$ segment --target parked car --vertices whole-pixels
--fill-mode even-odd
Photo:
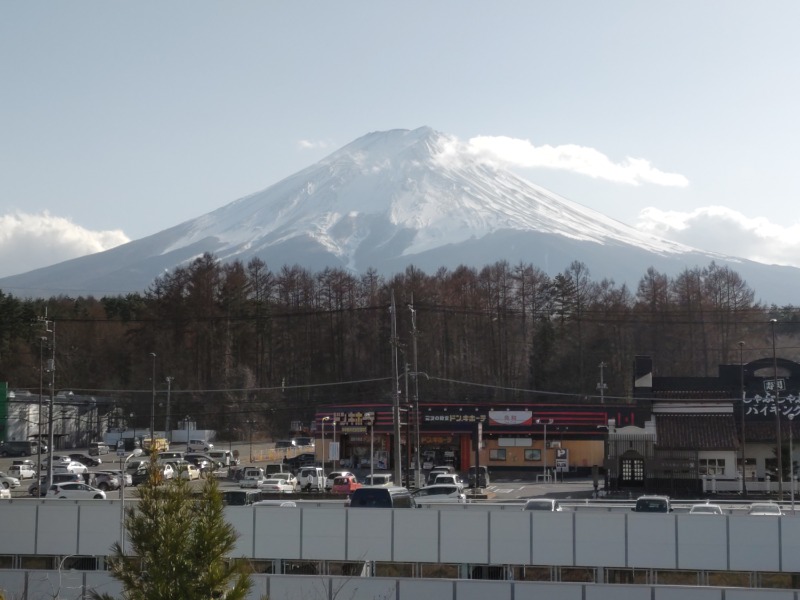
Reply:
[[[49,489],[47,496],[65,499],[106,499],[105,491],[95,488],[84,483],[69,483],[53,484]]]
[[[204,473],[212,472],[222,467],[222,464],[217,462],[215,459],[208,455],[197,453],[187,453],[184,457],[185,460],[195,465],[198,469]]]
[[[365,479],[365,485],[372,486],[394,486],[393,477],[392,473],[374,473],[366,476]]]
[[[434,480],[433,484],[450,484],[459,486],[463,488],[465,486],[465,482],[456,474],[438,474]]]
[[[96,458],[80,453],[74,453],[67,456],[72,460],[81,463],[88,467],[94,467],[99,466],[102,462],[101,458]]]
[[[79,462],[69,460],[71,461],[58,463],[53,465],[53,472],[67,472],[81,474],[81,475],[89,471],[87,466]]]
[[[632,510],[635,512],[656,513],[668,513],[673,511],[669,497],[665,496],[646,495],[638,498],[634,507]]]
[[[467,503],[467,499],[463,489],[459,486],[451,484],[433,484],[412,492],[412,497],[419,503]]]
[[[752,503],[748,510],[748,515],[769,516],[781,516],[782,512],[780,507],[777,503],[771,502],[764,502],[760,503]]]
[[[97,473],[107,473],[116,476],[121,485],[121,483],[124,476],[125,483],[124,481],[125,486],[132,486],[133,484],[132,477],[131,473],[127,472],[123,473],[122,471],[118,470],[106,470],[102,471],[98,471]]]
[[[67,464],[73,462],[68,455],[53,455],[52,458],[54,466],[61,464]],[[49,465],[50,460],[50,456],[42,456],[42,465]]]
[[[724,514],[722,508],[716,504],[704,503],[702,504],[695,504],[690,507],[689,514],[709,514],[720,515]]]
[[[260,492],[252,490],[227,490],[222,492],[222,496],[223,504],[229,506],[248,506],[260,501]]]
[[[239,482],[239,486],[242,488],[258,488],[266,478],[263,469],[256,467],[248,467],[243,470],[242,478]]]
[[[252,503],[253,506],[269,506],[292,507],[297,507],[296,502],[287,500],[282,500],[267,499],[263,500],[260,500]]]
[[[236,465],[240,462],[235,458],[230,450],[210,450],[207,454],[212,459],[221,466],[219,468],[228,468]]]
[[[178,460],[184,460],[185,453],[181,451],[175,451],[171,450],[167,451],[159,452],[157,458],[160,460],[171,460],[169,459]]]
[[[323,469],[321,467],[307,466],[300,469],[297,476],[298,484],[301,491],[323,491],[325,487],[325,477]]]
[[[333,494],[349,494],[362,486],[353,475],[345,475],[334,479],[330,492]]]
[[[352,493],[346,503],[350,508],[416,508],[416,502],[407,488],[401,487],[369,487],[363,486]]]
[[[98,456],[104,454],[108,454],[110,451],[110,447],[104,442],[90,442],[88,450],[88,454],[94,456]]]
[[[262,481],[259,486],[262,492],[275,493],[290,493],[294,492],[294,486],[284,479],[278,478],[270,478]]]
[[[188,441],[187,448],[187,452],[207,452],[213,449],[214,447],[213,443],[203,440],[192,439]]]
[[[523,507],[523,510],[528,511],[541,511],[560,512],[564,510],[564,509],[558,500],[545,498],[535,498],[527,500]]]
[[[191,481],[195,480],[200,479],[200,470],[195,464],[191,463],[186,463],[179,469],[178,473],[181,478]]]
[[[490,479],[488,467],[484,466],[480,466],[478,470],[477,483],[476,482],[476,466],[469,467],[468,476],[468,481],[470,489],[476,487],[482,488],[487,487],[490,483]]]
[[[354,474],[348,471],[335,471],[328,474],[325,480],[325,490],[329,492],[332,488],[335,479],[339,477],[354,476]]]
[[[40,486],[43,491],[49,489],[51,485],[55,484],[76,482],[77,483],[83,482],[82,476],[75,473],[58,473],[54,472],[52,483],[47,480],[47,476],[45,475],[40,476],[39,481],[31,483],[28,489],[28,494],[38,498]]]
[[[37,473],[36,466],[29,460],[15,460],[11,467],[9,469],[9,475],[21,479],[28,479],[35,478]]]
[[[274,473],[268,478],[277,479],[281,479],[285,480],[288,484],[292,486],[292,491],[297,491],[298,487],[298,479],[291,473]]]
[[[16,488],[20,486],[20,480],[16,477],[10,476],[0,470],[0,485],[5,489],[9,489]]]
[[[94,480],[94,486],[103,491],[116,490],[120,488],[121,486],[120,480],[118,476],[112,473],[106,472],[93,472]]]

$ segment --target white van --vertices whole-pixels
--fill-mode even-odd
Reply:
[[[298,485],[298,489],[302,491],[323,491],[325,484],[325,475],[322,468],[311,466],[301,467],[297,475]]]
[[[190,439],[187,445],[187,452],[207,452],[214,449],[214,445],[210,442],[204,440]]]
[[[207,455],[216,461],[222,464],[223,468],[228,468],[235,465],[239,463],[233,456],[232,452],[228,450],[212,450],[208,452],[207,451]]]

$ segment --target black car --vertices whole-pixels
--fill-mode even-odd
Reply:
[[[79,453],[74,453],[68,455],[71,460],[81,463],[88,467],[94,467],[98,466],[103,463],[101,459],[92,457],[85,454]]]

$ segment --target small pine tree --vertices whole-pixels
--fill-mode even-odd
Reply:
[[[232,526],[224,520],[222,496],[215,478],[207,477],[200,495],[193,494],[188,481],[179,477],[165,483],[153,457],[151,461],[149,479],[139,488],[139,505],[126,510],[125,524],[130,542],[128,553],[123,556],[119,542],[114,544],[110,567],[111,574],[124,585],[124,600],[200,600],[207,599],[244,600],[252,585],[243,563],[228,559],[234,547],[237,535]],[[92,600],[112,600],[110,596],[91,593]]]

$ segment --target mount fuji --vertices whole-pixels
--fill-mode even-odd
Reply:
[[[649,235],[531,183],[462,149],[456,139],[426,127],[369,133],[310,166],[265,189],[196,218],[110,250],[0,279],[0,288],[17,296],[44,297],[61,294],[102,296],[144,291],[158,276],[209,252],[223,262],[259,257],[273,270],[294,263],[314,271],[333,266],[363,273],[369,266],[386,275],[402,271],[410,264],[427,272],[464,265],[479,267],[499,260],[532,263],[553,276],[577,259],[587,265],[594,279],[610,278],[634,288],[649,266],[670,275],[715,261],[737,271],[759,295],[769,292],[769,302],[791,303],[792,285],[800,271],[791,267],[771,266],[704,251]]]

